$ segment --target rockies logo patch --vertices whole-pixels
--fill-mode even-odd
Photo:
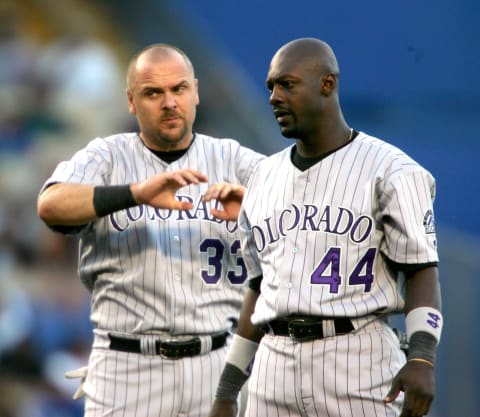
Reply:
[[[430,234],[435,233],[435,224],[433,212],[430,208],[425,214],[424,217],[423,221],[423,225],[425,229],[425,233]]]

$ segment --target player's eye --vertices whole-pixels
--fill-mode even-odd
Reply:
[[[155,97],[159,94],[157,90],[152,89],[148,89],[144,91],[144,95],[147,97],[151,97],[153,98]]]
[[[173,90],[173,92],[179,94],[184,93],[187,89],[187,85],[183,84],[180,85],[176,86],[175,86]]]
[[[288,90],[294,87],[294,82],[289,80],[285,80],[281,82],[282,89],[283,88]]]

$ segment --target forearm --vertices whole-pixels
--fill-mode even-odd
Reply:
[[[57,183],[44,190],[38,198],[37,209],[39,217],[48,225],[54,225],[75,226],[85,224],[97,218],[93,203],[94,185],[89,185],[65,183]]]
[[[237,334],[242,337],[250,340],[254,342],[258,343],[264,334],[263,330],[258,326],[252,324],[251,320],[251,316],[254,311],[256,302],[259,296],[259,293],[249,288],[245,294],[243,302],[240,313],[238,326],[237,330]]]
[[[435,362],[435,357],[436,347],[440,340],[441,331],[443,326],[443,318],[441,312],[441,300],[440,287],[438,279],[438,271],[436,267],[430,267],[419,271],[407,278],[406,293],[406,308],[405,306],[407,336],[409,340],[409,351],[408,360],[424,362],[429,363],[433,366]]]
[[[441,311],[441,294],[437,267],[429,267],[418,271],[407,278],[406,283],[405,310],[406,314],[415,308],[425,306],[431,307]]]
[[[38,212],[41,219],[49,226],[74,226],[83,225],[91,221],[117,211],[137,205],[130,185],[99,186],[65,183],[59,183],[53,185],[45,190],[40,196],[38,202]]]
[[[219,382],[216,394],[217,401],[224,401],[235,402],[239,392],[250,374],[255,354],[260,340],[263,335],[263,331],[259,327],[252,324],[250,318],[259,294],[252,290],[248,289],[243,302],[239,320],[239,324],[237,332],[234,337],[227,354],[225,366]]]

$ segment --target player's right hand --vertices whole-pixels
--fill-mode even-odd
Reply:
[[[187,210],[193,208],[193,204],[186,201],[180,201],[175,198],[176,192],[181,188],[191,184],[198,184],[202,182],[207,182],[207,176],[197,170],[189,169],[183,169],[177,171],[169,172],[156,175],[139,184],[131,184],[131,190],[135,201],[139,204],[147,204],[153,207],[161,209],[168,209]]]
[[[236,417],[238,412],[238,408],[237,403],[233,401],[216,399],[213,404],[208,417]]]

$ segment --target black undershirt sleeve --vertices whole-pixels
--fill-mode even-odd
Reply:
[[[391,270],[395,272],[403,272],[408,277],[421,270],[430,267],[437,267],[439,262],[432,262],[416,264],[410,264],[398,263],[394,261],[382,254],[384,259]]]

